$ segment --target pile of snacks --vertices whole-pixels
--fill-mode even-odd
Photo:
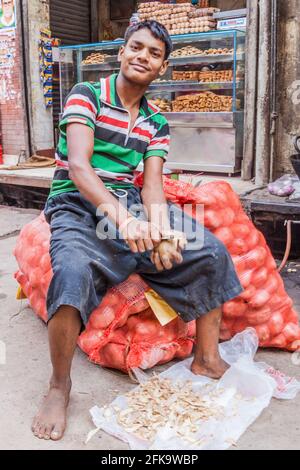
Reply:
[[[117,407],[107,407],[104,412],[104,416],[109,417],[114,413],[116,417],[118,424],[123,427],[126,431],[144,440],[153,441],[159,429],[167,425],[179,436],[188,443],[196,445],[202,444],[197,437],[200,424],[211,419],[222,420],[225,415],[225,409],[221,406],[214,403],[215,399],[223,393],[225,389],[213,390],[208,387],[202,391],[203,395],[193,390],[191,381],[173,384],[170,379],[163,379],[156,376],[125,395],[127,403],[127,408],[122,410]]]
[[[172,110],[172,105],[170,101],[166,99],[156,98],[157,99],[152,99],[148,100],[150,103],[154,105],[159,107],[162,112],[171,112]]]
[[[231,70],[223,70],[219,71],[215,71],[199,72],[199,75],[198,80],[201,82],[229,82],[233,81],[233,71]]]
[[[173,51],[171,55],[171,58],[176,58],[183,57],[194,56],[203,55],[203,51],[201,49],[191,46],[186,46],[184,47]]]
[[[233,101],[232,97],[219,95],[211,92],[204,92],[202,93],[185,95],[177,97],[172,103],[173,112],[232,112]]]
[[[202,17],[194,18],[190,18],[190,22],[189,20],[190,26],[190,32],[208,32],[208,31],[216,29],[216,20],[215,20],[210,16],[204,16]]]
[[[220,9],[212,7],[210,8],[201,8],[193,10],[189,13],[189,17],[192,18],[197,18],[207,16],[211,16],[215,13],[220,12]]]
[[[207,16],[202,18],[189,18],[187,22],[182,22],[179,20],[176,24],[174,23],[170,32],[172,35],[192,33],[207,32],[211,31],[216,29],[216,21],[211,17]]]
[[[172,79],[176,81],[180,81],[191,80],[198,81],[200,71],[173,71],[172,75]]]
[[[216,20],[213,19],[213,14],[215,10],[206,8],[205,11],[206,15],[202,14],[201,16],[192,16],[197,11],[201,12],[201,8],[199,10],[190,3],[174,4],[165,4],[158,2],[140,3],[138,10],[139,16],[141,21],[148,20],[156,20],[163,24],[172,35],[200,32],[206,32],[216,29]]]
[[[195,71],[174,71],[172,75],[172,79],[178,81],[193,80],[203,82],[228,82],[233,81],[233,70],[223,70],[221,71],[207,71],[203,72]]]
[[[171,57],[172,58],[189,57],[193,56],[210,55],[222,55],[233,54],[234,50],[232,49],[225,48],[213,49],[213,48],[205,50],[202,50],[196,47],[190,46],[186,46],[184,47],[176,50],[172,52]]]
[[[204,51],[203,52],[204,55],[224,55],[231,54],[231,56],[234,52],[234,49],[222,48],[217,49],[211,48]]]
[[[101,53],[99,52],[94,52],[96,53],[91,53],[86,59],[82,61],[82,64],[85,65],[100,64],[104,63],[107,58],[110,57],[108,54]]]

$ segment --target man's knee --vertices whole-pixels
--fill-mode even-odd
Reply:
[[[53,264],[53,271],[55,276],[59,277],[61,282],[65,281],[64,280],[73,282],[81,280],[82,282],[90,278],[91,274],[91,268],[89,264],[89,260],[78,253],[71,256],[66,256],[62,259],[57,259]]]
[[[204,246],[203,249],[207,254],[211,264],[216,266],[221,267],[227,264],[231,259],[228,251],[225,245],[216,237],[212,233],[208,232],[205,236]]]

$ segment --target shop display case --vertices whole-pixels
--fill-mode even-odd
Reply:
[[[178,35],[172,37],[174,50],[169,60],[170,64],[165,76],[151,84],[147,93],[147,98],[157,104],[169,121],[171,132],[171,147],[167,168],[195,171],[217,172],[230,174],[240,171],[243,152],[244,93],[245,85],[245,32],[236,30]],[[88,45],[60,47],[61,107],[73,84],[83,81],[96,81],[119,70],[118,52],[123,40]]]

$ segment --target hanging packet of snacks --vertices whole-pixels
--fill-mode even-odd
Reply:
[[[51,36],[51,31],[47,29],[42,29],[40,32],[39,49],[40,71],[40,78],[43,89],[44,97],[46,108],[52,107],[53,103],[53,63],[52,46],[53,40]]]

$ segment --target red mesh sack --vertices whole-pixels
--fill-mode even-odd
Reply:
[[[259,337],[261,346],[287,349],[293,351],[300,347],[300,331],[297,314],[293,308],[293,303],[286,293],[282,280],[276,269],[276,264],[263,236],[254,226],[244,212],[239,199],[228,184],[224,182],[214,182],[195,188],[191,185],[164,178],[164,187],[167,199],[180,205],[191,204],[188,211],[197,218],[196,204],[204,204],[204,223],[226,246],[231,254],[238,275],[245,290],[240,296],[224,305],[220,339],[227,340],[250,325],[255,328]],[[80,336],[78,344],[93,362],[126,371],[133,367],[149,368],[157,364],[168,362],[176,357],[185,358],[191,353],[195,331],[195,322],[186,325],[179,318],[162,328],[150,308],[144,296],[147,286],[139,276],[133,275],[124,283],[110,290],[99,307],[93,312],[86,329]],[[52,275],[49,251],[50,229],[42,213],[39,218],[24,227],[19,236],[15,250],[15,255],[20,269],[15,275],[36,314],[46,321],[46,294]],[[135,183],[141,184],[143,178],[139,177]]]
[[[149,306],[144,294],[148,287],[139,275],[132,275],[127,281],[109,290],[98,308],[93,311],[86,329],[78,339],[78,343],[81,348],[89,357],[91,361],[106,367],[114,368],[127,372],[134,367],[139,367],[145,369],[167,362],[175,358],[185,358],[191,354],[195,333],[193,325],[187,325],[180,318],[173,320],[167,327],[162,327]],[[49,251],[50,229],[42,213],[37,219],[23,228],[18,239],[14,253],[20,268],[15,277],[29,301],[31,306],[35,312],[43,321],[47,321],[46,299],[47,291],[53,274],[52,272]]]
[[[185,211],[184,204],[190,204],[192,208],[187,208],[189,215],[197,218],[196,206],[200,204],[204,205],[204,225],[220,240],[224,243],[232,257],[240,281],[245,290],[239,297],[225,304],[223,310],[223,318],[221,328],[221,339],[226,340],[250,326],[256,329],[261,347],[274,347],[294,351],[300,348],[300,332],[298,314],[294,309],[292,300],[285,291],[283,280],[277,270],[275,261],[263,235],[259,232],[245,213],[238,197],[227,182],[220,181],[209,183],[196,188],[192,185],[164,178],[164,188],[167,199],[182,206]],[[141,186],[143,181],[142,173],[136,179],[136,184]]]

